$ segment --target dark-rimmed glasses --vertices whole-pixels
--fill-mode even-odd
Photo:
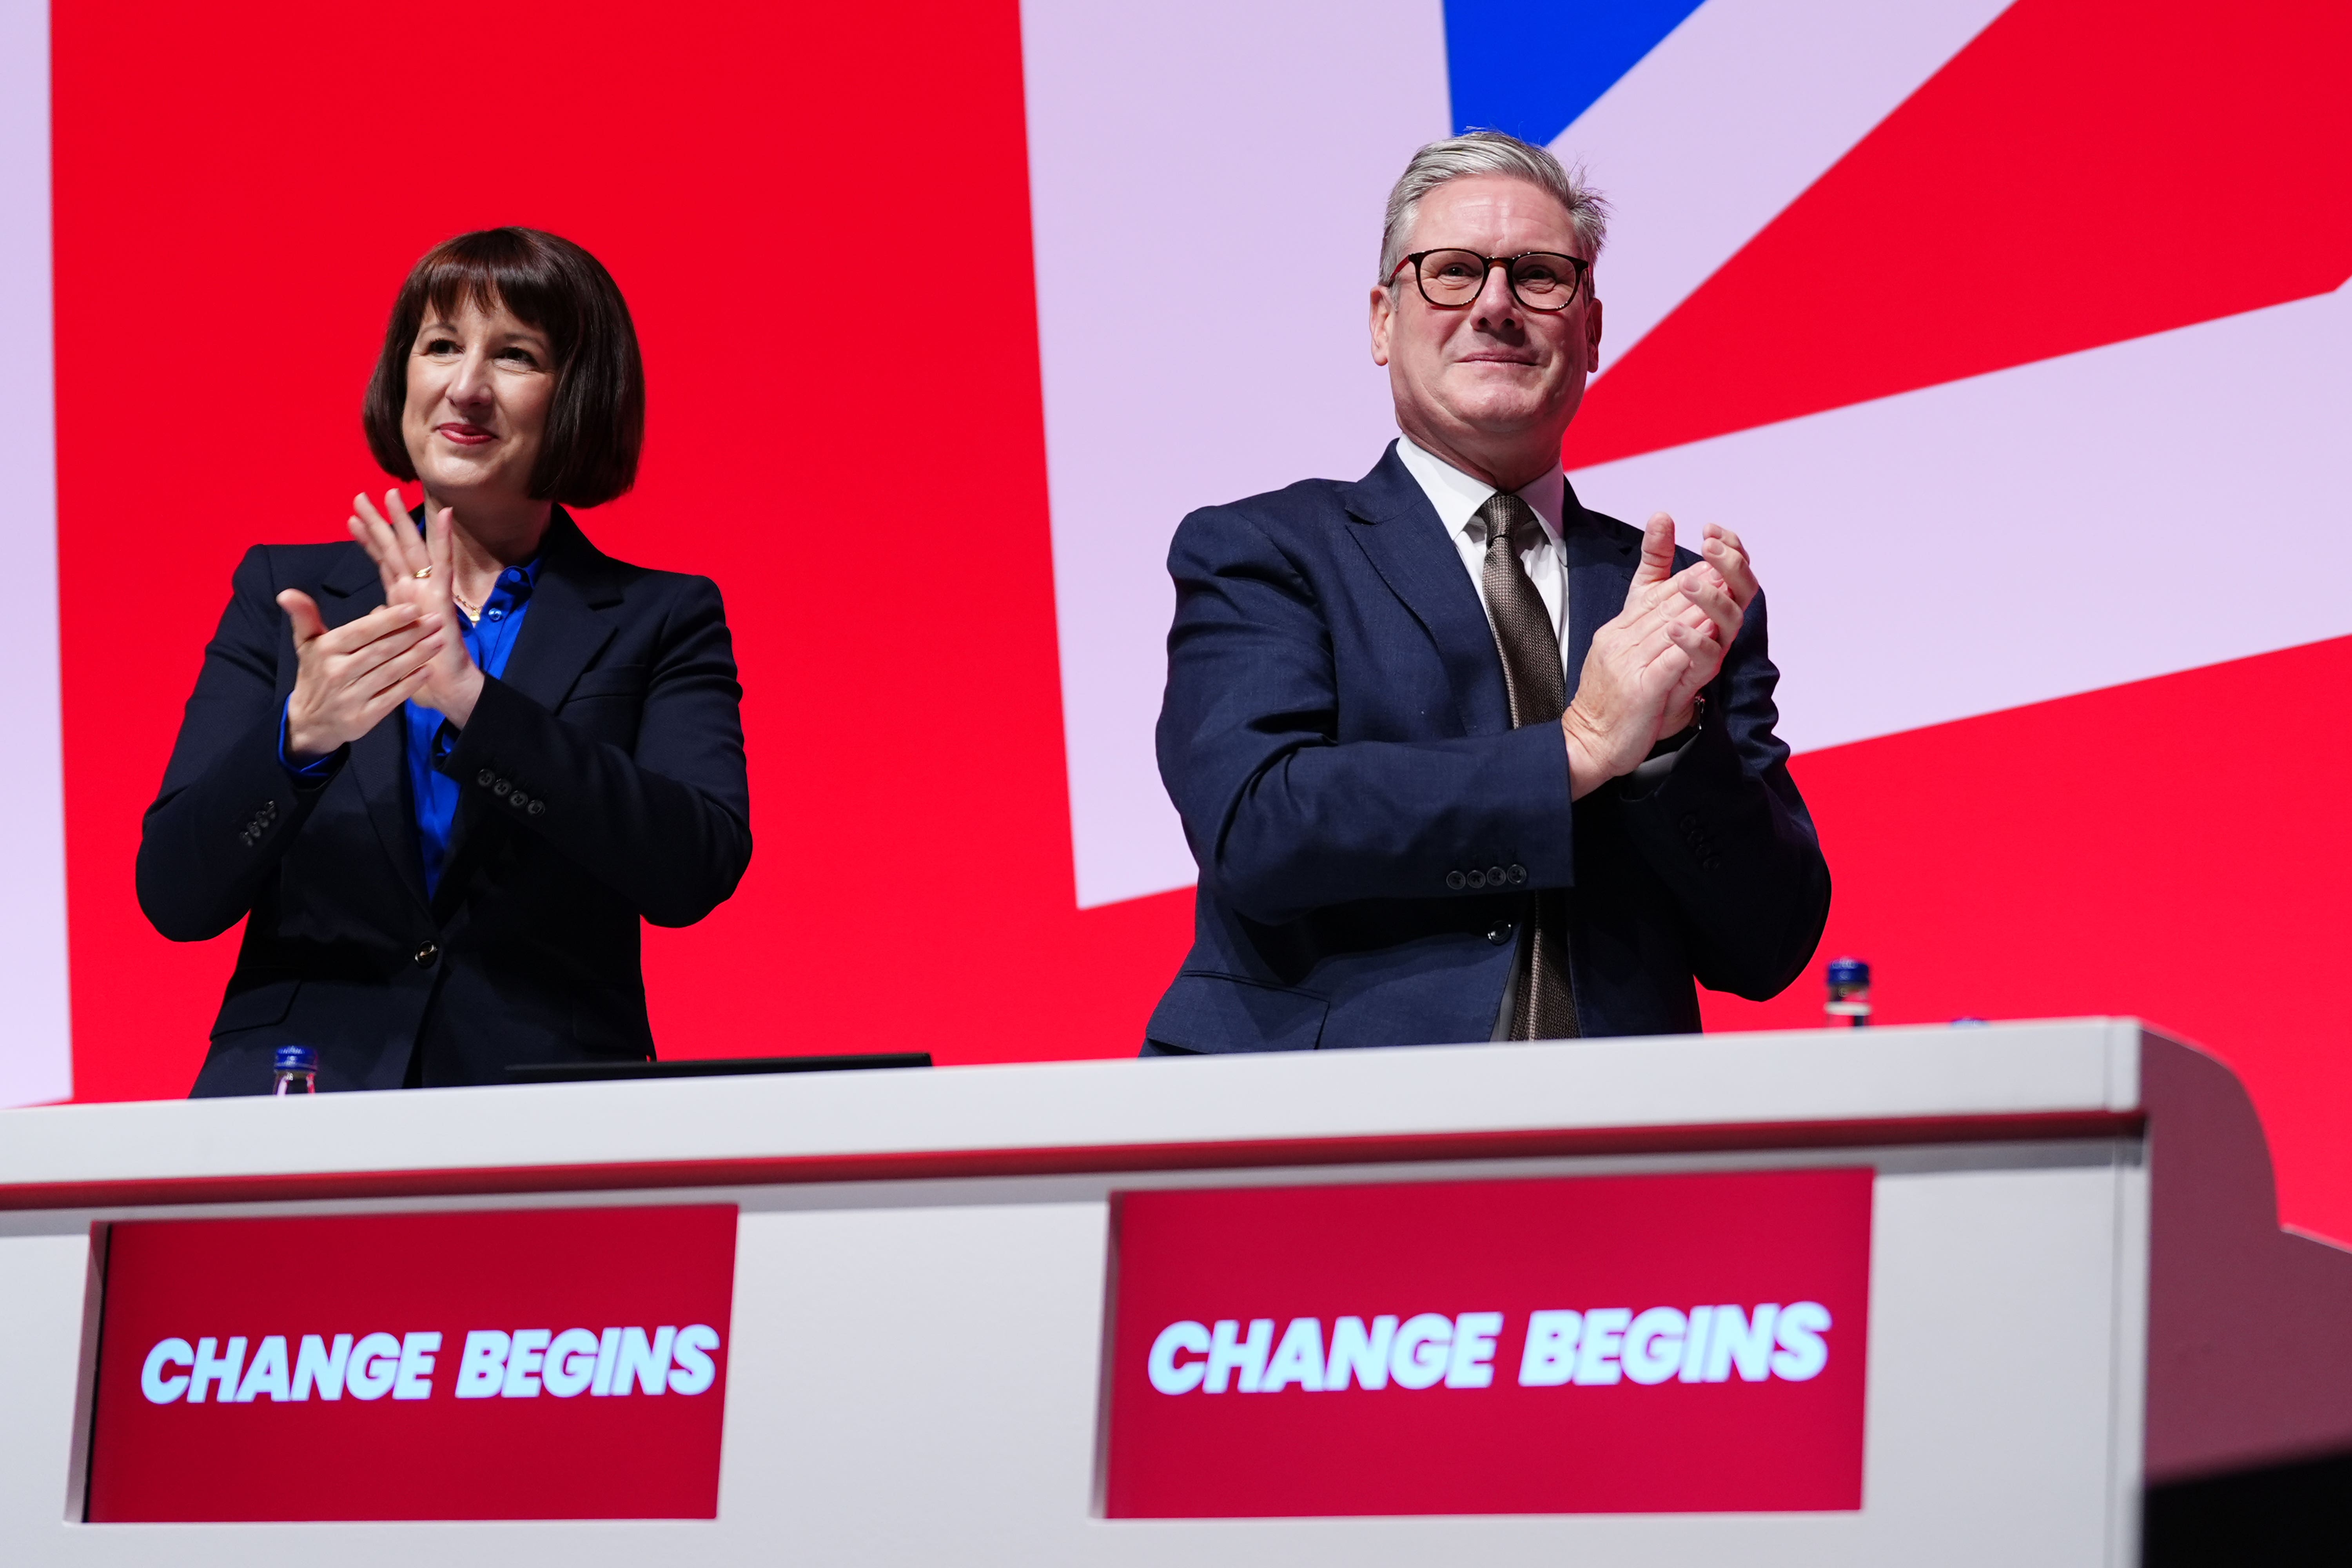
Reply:
[[[1509,257],[1487,257],[1468,249],[1443,248],[1407,255],[1399,264],[1397,271],[1412,266],[1421,295],[1434,307],[1449,309],[1466,307],[1481,294],[1489,270],[1502,266],[1512,296],[1523,308],[1538,312],[1558,312],[1572,303],[1590,271],[1589,260],[1562,253],[1534,251]]]

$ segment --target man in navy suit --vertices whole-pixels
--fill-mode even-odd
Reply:
[[[1709,524],[1696,553],[1675,547],[1671,517],[1639,529],[1583,509],[1561,472],[1560,446],[1597,360],[1603,314],[1591,280],[1606,209],[1546,151],[1495,132],[1477,132],[1423,148],[1391,193],[1370,317],[1373,360],[1388,368],[1402,436],[1360,481],[1310,480],[1184,518],[1169,555],[1178,596],[1157,755],[1200,868],[1195,944],[1150,1021],[1145,1055],[1318,1048],[1685,1032],[1701,1026],[1695,984],[1759,1000],[1782,991],[1809,963],[1826,921],[1831,879],[1779,739],[1763,600],[1744,545],[1731,531]]]

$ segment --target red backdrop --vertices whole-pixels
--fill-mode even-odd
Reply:
[[[358,402],[393,292],[418,253],[454,231],[515,221],[574,237],[606,261],[632,301],[651,370],[649,441],[637,492],[583,519],[602,547],[627,560],[714,574],[727,593],[744,679],[758,849],[739,896],[695,929],[647,933],[656,1028],[679,1056],[917,1047],[950,1060],[1129,1051],[1184,942],[1189,896],[1079,915],[1068,851],[1036,360],[1016,6],[906,5],[887,24],[855,8],[523,4],[474,11],[440,37],[409,6],[251,4],[194,9],[59,0],[55,23],[59,459],[77,1096],[101,1099],[184,1094],[200,1060],[236,940],[177,948],[149,929],[131,896],[136,838],[236,558],[251,542],[338,539],[354,490],[383,484],[359,436]],[[917,304],[892,289],[888,264],[846,298],[827,268],[802,292],[795,252],[840,244],[949,258],[960,283],[954,305]],[[887,597],[855,592],[862,562],[892,563]]]
[[[1076,910],[1057,694],[1015,0],[857,10],[720,5],[667,8],[520,0],[436,29],[412,7],[236,3],[195,9],[57,0],[53,9],[60,545],[76,1089],[84,1100],[180,1095],[193,1079],[236,940],[174,947],[147,927],[131,895],[136,838],[236,558],[250,542],[337,539],[352,491],[382,485],[358,433],[358,400],[391,295],[415,256],[453,231],[518,221],[572,236],[609,264],[635,310],[653,378],[648,447],[638,492],[583,520],[600,545],[628,560],[714,574],[727,592],[744,675],[759,849],[738,898],[695,929],[648,932],[649,988],[663,1049],[675,1056],[913,1047],[955,1061],[1128,1053],[1188,939],[1189,894]],[[2277,1148],[2287,1218],[2352,1237],[2352,1142],[2344,1138],[2347,1028],[2331,994],[2347,852],[2332,822],[2347,744],[2325,704],[2352,668],[2341,642],[1820,753],[1799,763],[1838,878],[1829,944],[1874,960],[1886,1021],[2137,1011],[2221,1050],[2250,1081]],[[918,305],[894,290],[887,261],[852,294],[801,292],[794,257],[811,244],[952,257],[956,303]],[[1710,1000],[1711,1027],[1817,1022],[1812,983],[1764,1007]],[[856,594],[854,571],[878,553],[893,574],[887,599]]]

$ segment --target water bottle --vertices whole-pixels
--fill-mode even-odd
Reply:
[[[274,1055],[274,1095],[315,1094],[318,1055],[314,1047],[299,1045],[278,1047]]]
[[[1868,1026],[1872,1015],[1870,966],[1866,961],[1843,956],[1831,962],[1827,969],[1827,999],[1824,1009],[1833,1021],[1844,1017],[1853,1027]]]

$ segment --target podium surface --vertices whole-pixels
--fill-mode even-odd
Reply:
[[[2142,1486],[2352,1444],[2352,1254],[2278,1231],[2258,1121],[2226,1068],[2126,1019],[1861,1030],[44,1108],[0,1114],[0,1547],[22,1564],[383,1563],[2132,1563]],[[580,1307],[433,1307],[431,1289],[523,1292],[555,1279]]]

